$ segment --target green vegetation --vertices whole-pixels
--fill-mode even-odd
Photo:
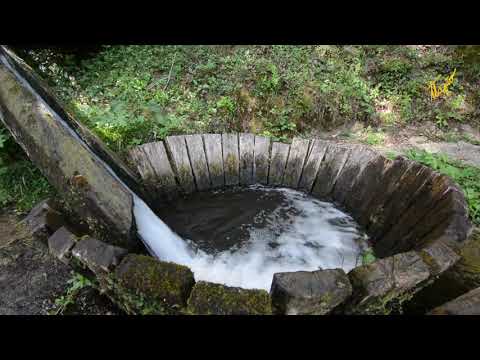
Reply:
[[[478,67],[471,57],[475,58],[475,51],[467,47],[443,46],[283,46],[105,46],[93,56],[79,59],[71,55],[61,56],[47,49],[30,51],[29,55],[59,96],[70,106],[72,111],[99,135],[113,149],[121,152],[130,146],[164,138],[169,134],[203,132],[248,131],[272,137],[278,140],[286,140],[297,134],[305,135],[323,129],[330,129],[356,120],[372,126],[394,126],[430,120],[444,128],[451,122],[473,121],[478,102],[478,93],[470,80]],[[450,88],[451,95],[432,101],[429,93],[428,82],[435,79],[443,80],[456,68],[456,76]],[[365,141],[376,145],[384,140],[378,135],[368,135]]]
[[[357,140],[373,146],[384,144],[386,132],[402,126],[430,121],[447,130],[450,125],[463,122],[477,126],[480,97],[477,78],[480,73],[480,46],[284,46],[223,46],[99,46],[86,52],[73,49],[50,48],[30,50],[21,53],[40,73],[71,112],[105,141],[110,148],[121,154],[132,146],[162,139],[171,134],[242,131],[265,135],[279,141],[287,141],[296,135],[313,136],[324,130],[331,130],[356,121],[365,126]],[[4,128],[0,124],[0,205],[17,204],[19,211],[25,211],[52,190],[40,173],[28,163]],[[448,96],[431,101],[428,83],[436,78],[440,85],[456,69],[456,74]],[[477,141],[465,135],[462,139],[473,143]]]
[[[91,281],[82,275],[77,273],[73,273],[73,277],[66,282],[70,286],[66,289],[65,294],[55,299],[55,303],[56,309],[51,312],[52,315],[57,315],[62,314],[66,311],[69,306],[74,304],[77,297],[82,289],[89,287],[93,287],[94,285]]]
[[[367,265],[377,260],[377,259],[374,253],[373,249],[370,248],[366,250],[361,254],[361,260],[362,260],[361,264],[363,265]]]
[[[41,200],[53,194],[53,189],[37,168],[28,160],[19,146],[17,145],[4,127],[0,125],[0,207],[3,208],[10,205],[15,205],[16,211],[20,213],[28,211],[37,203]]]
[[[451,159],[447,156],[443,154],[434,154],[426,151],[414,150],[409,150],[406,155],[411,159],[431,167],[436,170],[450,177],[461,187],[465,194],[469,207],[470,216],[474,223],[480,226],[480,168],[474,167]]]

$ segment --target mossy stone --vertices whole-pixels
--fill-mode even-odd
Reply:
[[[236,287],[230,287],[219,284],[201,281],[195,285],[188,301],[187,312],[191,314],[204,315],[269,315],[272,313],[271,308],[271,300],[269,295],[265,290],[248,289],[244,289]]]
[[[115,270],[114,279],[115,285],[113,290],[121,301],[127,302],[123,306],[129,308],[129,312],[142,314],[147,312],[154,314],[169,314],[179,312],[186,304],[187,299],[195,283],[193,273],[188,267],[172,263],[160,261],[152,257],[143,255],[129,254],[123,260]]]

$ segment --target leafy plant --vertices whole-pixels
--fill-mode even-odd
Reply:
[[[67,281],[67,283],[69,286],[64,294],[54,300],[57,308],[50,314],[56,315],[63,314],[67,309],[71,305],[75,303],[76,298],[82,289],[89,287],[93,287],[93,283],[87,278],[80,274],[75,273],[72,278]]]
[[[367,265],[377,260],[377,259],[373,251],[374,250],[370,248],[366,250],[361,254],[362,265]]]
[[[363,141],[368,144],[373,146],[375,145],[379,145],[383,144],[385,140],[385,136],[384,132],[380,129],[374,132],[370,125],[368,126],[363,136]]]

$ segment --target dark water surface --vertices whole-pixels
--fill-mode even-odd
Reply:
[[[347,271],[361,263],[361,253],[368,248],[367,237],[354,220],[330,203],[324,202],[298,191],[284,188],[272,188],[257,185],[246,188],[236,188],[196,193],[178,201],[158,211],[157,215],[177,233],[197,250],[197,255],[192,265],[196,275],[203,279],[244,287],[269,288],[272,276],[274,272],[342,268]]]

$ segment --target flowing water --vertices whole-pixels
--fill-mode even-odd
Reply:
[[[104,161],[96,155],[78,135],[44,100],[1,54],[0,61],[14,73],[20,82],[34,94],[41,105],[99,160],[100,164],[132,194],[134,201],[134,214],[139,236],[153,255],[162,260],[188,265],[194,273],[196,280],[205,280],[249,288],[261,288],[269,291],[272,275],[276,272],[333,268],[342,268],[348,271],[359,262],[359,255],[366,245],[365,236],[352,219],[329,203],[322,202],[294,190],[279,188],[272,189],[256,186],[243,191],[219,193],[225,198],[213,206],[216,210],[208,209],[208,201],[203,203],[207,208],[197,208],[196,216],[200,218],[205,214],[215,214],[202,225],[197,226],[198,237],[190,231],[189,239],[185,240],[174,232],[135,194],[128,187]],[[208,244],[209,232],[214,243]],[[232,202],[235,198],[240,205],[236,207]],[[178,227],[187,233],[185,226],[181,226],[180,222]],[[233,208],[235,213],[233,217],[228,216]],[[179,217],[183,215],[177,208]],[[210,194],[214,200],[215,194]]]
[[[188,242],[195,253],[189,264],[198,278],[246,288],[261,288],[269,291],[273,273],[303,270],[310,271],[321,269],[341,268],[348,271],[361,263],[361,253],[368,247],[367,238],[352,218],[336,208],[331,203],[323,202],[304,193],[286,188],[271,188],[255,185],[250,187],[198,193],[178,201],[170,207],[159,211],[159,216],[176,230]]]

